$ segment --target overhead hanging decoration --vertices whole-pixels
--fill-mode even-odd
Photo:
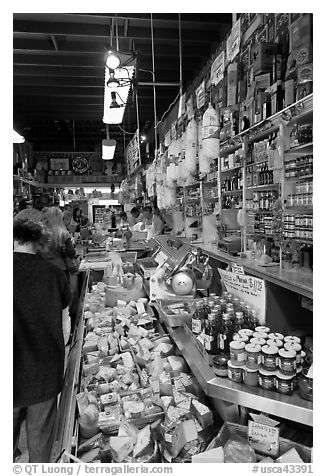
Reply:
[[[210,167],[213,162],[219,155],[219,149],[220,141],[218,137],[219,129],[219,120],[218,115],[215,109],[213,108],[210,102],[209,105],[203,116],[202,131],[202,149],[201,162],[199,166],[201,173],[210,173]]]
[[[188,173],[193,175],[196,171],[197,161],[197,124],[194,118],[188,124],[186,131],[186,138],[185,161],[185,167]]]

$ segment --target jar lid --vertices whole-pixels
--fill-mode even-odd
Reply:
[[[245,364],[244,369],[244,371],[248,373],[253,373],[258,372],[258,369],[252,369],[248,368]]]
[[[268,334],[264,332],[254,332],[253,335],[254,338],[259,338],[266,339],[268,338]]]
[[[259,373],[260,375],[269,376],[275,376],[275,375],[277,371],[268,371],[261,368],[259,369]]]
[[[276,378],[283,380],[292,380],[295,376],[295,374],[291,375],[284,375],[279,371],[277,371],[275,372]]]
[[[286,336],[284,339],[285,342],[293,341],[299,343],[300,345],[301,341],[300,338],[296,336]]]
[[[236,334],[233,336],[233,340],[236,341],[241,341],[245,343],[247,343],[249,340],[249,336],[247,336],[243,334],[242,335],[240,334]]]
[[[245,345],[245,350],[246,352],[255,353],[261,352],[262,349],[260,345],[252,343],[250,343]]]
[[[242,366],[237,365],[237,366],[232,364],[230,360],[228,360],[228,368],[236,369],[241,370],[245,369],[244,368],[243,364]]]
[[[241,350],[245,348],[245,343],[241,341],[231,341],[229,345],[230,348],[234,350]]]
[[[266,340],[262,338],[253,338],[249,341],[253,344],[257,344],[261,346],[264,346],[266,344]]]
[[[279,348],[274,345],[268,346],[270,345],[264,345],[262,348],[262,352],[266,354],[271,354],[269,355],[278,354]]]
[[[253,336],[253,332],[254,333],[251,329],[240,329],[238,333],[241,334],[242,334],[246,335],[250,337]]]
[[[264,332],[268,334],[270,332],[270,328],[266,326],[258,326],[255,328],[255,332]]]
[[[281,349],[280,348],[278,352],[280,357],[287,358],[296,358],[296,352],[293,350]]]
[[[278,339],[270,339],[268,340],[267,341],[267,345],[274,346],[278,347],[279,348],[283,347],[283,341]]]
[[[294,350],[296,352],[301,352],[302,347],[301,346],[299,343],[293,341],[289,341],[284,344],[284,349],[289,350]]]

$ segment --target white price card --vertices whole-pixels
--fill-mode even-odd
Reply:
[[[279,428],[273,427],[252,421],[248,421],[248,440],[250,444],[257,452],[270,456],[274,457],[278,457],[279,453]]]
[[[161,266],[165,263],[167,259],[167,255],[162,251],[159,251],[157,255],[154,258],[156,262],[157,262],[159,266]]]
[[[258,319],[261,325],[265,324],[266,320],[266,294],[265,281],[255,277],[218,269],[220,275],[227,291],[244,301],[256,311]]]
[[[211,68],[211,82],[213,85],[217,85],[223,78],[224,77],[225,59],[225,53],[223,50],[216,58],[213,62]]]
[[[243,267],[237,264],[232,262],[231,265],[231,271],[234,273],[243,274],[243,275],[245,274],[244,271]]]

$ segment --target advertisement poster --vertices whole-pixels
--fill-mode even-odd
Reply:
[[[266,294],[265,281],[256,277],[241,274],[218,269],[220,275],[227,291],[243,300],[257,312],[257,316],[261,325],[264,325],[266,321]]]
[[[127,167],[127,174],[130,175],[137,167],[141,165],[140,149],[139,142],[139,132],[137,129],[133,137],[127,146],[125,151],[125,155]]]
[[[239,52],[240,48],[240,34],[241,30],[240,25],[240,18],[234,25],[232,28],[231,32],[227,39],[226,44],[226,54],[227,60],[228,62],[232,62],[235,57]]]
[[[223,78],[224,77],[225,57],[225,53],[223,50],[216,58],[212,64],[211,69],[211,82],[213,85],[217,85]]]

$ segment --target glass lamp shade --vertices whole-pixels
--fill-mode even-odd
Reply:
[[[120,63],[120,60],[118,56],[111,51],[108,51],[108,54],[106,60],[106,66],[111,69],[113,70],[119,67]]]
[[[112,139],[106,139],[102,141],[102,159],[105,160],[113,160],[116,146],[116,140]]]

